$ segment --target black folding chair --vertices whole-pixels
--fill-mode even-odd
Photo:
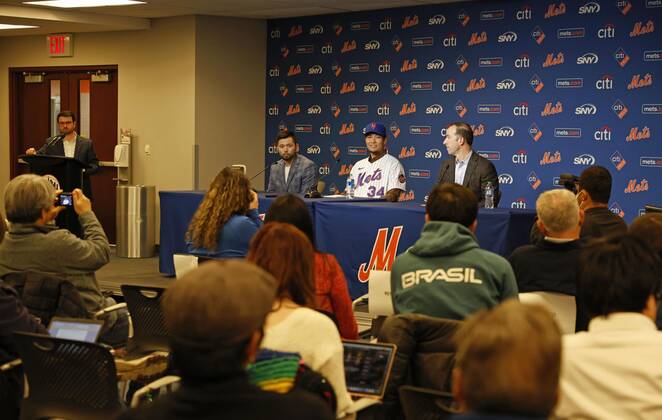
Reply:
[[[129,356],[142,355],[156,351],[170,352],[168,336],[165,326],[163,313],[160,305],[165,289],[156,287],[147,287],[131,285],[122,285],[121,290],[130,315],[133,328],[133,335],[128,342],[127,349]]]
[[[399,388],[400,402],[404,414],[405,420],[442,420],[448,418],[453,414],[459,413],[459,411],[453,408],[453,398],[450,393],[424,388],[404,385]]]
[[[63,339],[33,333],[15,333],[14,337],[16,346],[22,361],[28,384],[29,396],[21,403],[21,419],[61,418],[83,420],[104,418],[112,418],[121,408],[118,390],[115,363],[108,349],[97,344]]]

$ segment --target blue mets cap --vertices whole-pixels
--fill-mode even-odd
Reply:
[[[365,126],[365,127],[362,132],[364,136],[368,136],[367,135],[372,133],[377,134],[383,137],[386,137],[386,129],[384,125],[380,123],[376,122],[372,122]]]

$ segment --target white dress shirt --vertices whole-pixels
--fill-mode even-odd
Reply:
[[[75,153],[76,138],[73,139],[75,140],[70,141],[62,139],[64,149],[64,153],[66,157],[68,157],[73,158]]]
[[[569,419],[573,418],[609,420],[640,419],[662,419],[662,332],[658,331],[654,322],[649,318],[640,313],[624,312],[595,318],[590,322],[588,331],[563,336],[563,359],[560,384],[561,396],[555,413],[556,418]]]
[[[473,152],[471,150],[464,159],[459,161],[456,156],[455,167],[455,183],[463,186],[463,181],[465,176],[469,160],[471,157]]]

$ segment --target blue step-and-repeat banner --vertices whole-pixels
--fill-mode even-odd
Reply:
[[[369,121],[381,121],[389,128],[388,151],[402,161],[407,173],[407,200],[423,202],[436,181],[440,164],[448,155],[442,143],[447,125],[461,119],[475,127],[474,149],[495,163],[503,195],[500,207],[533,208],[540,192],[557,186],[559,173],[578,173],[593,163],[608,167],[614,178],[610,208],[630,222],[649,203],[662,204],[662,147],[656,137],[662,133],[662,94],[657,90],[662,84],[662,27],[662,0],[604,0],[600,1],[527,1],[458,3],[343,14],[273,20],[268,23],[266,165],[278,158],[273,142],[279,127],[296,131],[302,153],[316,162],[326,184],[326,193],[342,190],[352,164],[367,155],[361,130]]]

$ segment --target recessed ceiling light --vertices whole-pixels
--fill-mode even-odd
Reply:
[[[141,4],[145,4],[145,1],[131,0],[44,0],[42,1],[25,1],[22,3],[27,4],[52,7],[69,8],[99,7],[111,6],[121,6]]]
[[[0,24],[0,30],[4,30],[21,29],[38,28],[38,26],[24,25],[4,24]]]

